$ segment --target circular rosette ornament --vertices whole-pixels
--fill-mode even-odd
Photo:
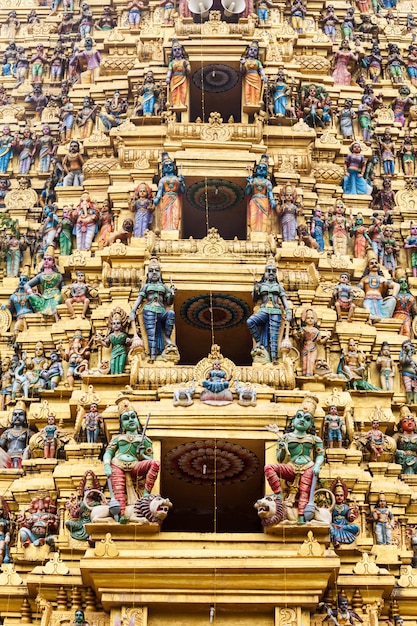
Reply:
[[[187,192],[187,199],[194,208],[205,211],[208,206],[211,211],[223,211],[232,209],[243,201],[244,197],[244,190],[238,185],[229,181],[221,179],[207,179],[191,185]]]

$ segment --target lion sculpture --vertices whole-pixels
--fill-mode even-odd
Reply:
[[[158,494],[153,494],[139,499],[134,505],[128,505],[125,510],[124,518],[131,522],[141,525],[157,525],[159,528],[166,517],[172,504],[168,498],[165,498]],[[114,518],[111,515],[108,502],[107,504],[98,505],[91,508],[91,523],[107,523],[114,522]]]
[[[281,523],[291,524],[296,523],[298,514],[297,509],[286,505],[278,494],[268,494],[256,502],[254,506],[256,508],[264,528],[268,528]],[[332,521],[332,512],[334,505],[334,499],[331,497],[332,505],[328,508],[315,506],[314,517],[310,523],[314,525],[330,525]],[[319,490],[324,492],[329,490]]]

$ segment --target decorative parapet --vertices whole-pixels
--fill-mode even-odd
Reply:
[[[223,124],[223,119],[219,112],[211,112],[208,123],[199,121],[187,123],[178,123],[175,113],[168,117],[167,134],[167,138],[171,140],[186,139],[198,140],[201,139],[208,143],[222,143],[232,141],[249,141],[257,143],[262,142],[264,122],[264,116],[259,115],[254,124],[239,124],[229,120],[227,124]]]
[[[175,29],[178,36],[203,35],[209,37],[217,37],[220,35],[231,35],[253,36],[255,29],[255,21],[251,15],[245,20],[241,20],[236,24],[229,24],[221,20],[221,12],[217,11],[211,11],[210,16],[208,21],[203,23],[194,23],[192,20],[179,18],[176,23]]]

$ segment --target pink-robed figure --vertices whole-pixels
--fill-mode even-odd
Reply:
[[[298,493],[298,523],[306,522],[304,515],[305,509],[310,497],[313,481],[313,476],[319,474],[321,466],[324,460],[324,445],[322,439],[315,434],[313,414],[301,408],[292,419],[289,430],[282,435],[278,431],[278,427],[274,424],[267,427],[271,431],[277,433],[278,437],[276,454],[278,463],[265,466],[264,472],[270,486],[275,494],[281,494],[281,480],[292,484],[289,490],[289,494],[286,500],[286,505],[291,506],[295,503]]]
[[[92,245],[93,240],[98,228],[97,225],[99,218],[99,212],[96,204],[92,202],[88,193],[87,192],[82,194],[80,203],[75,210],[73,216],[76,220],[74,229],[76,237],[77,250],[90,250]]]
[[[350,49],[348,39],[343,39],[339,49],[334,56],[334,60],[335,68],[332,75],[334,80],[334,85],[350,85],[351,81],[351,74],[348,68],[349,64],[357,61],[357,57]]]
[[[162,155],[162,176],[159,182],[156,196],[154,200],[154,206],[160,205],[161,226],[162,230],[179,230],[182,213],[182,197],[185,193],[186,189],[183,175],[178,176],[174,161],[169,156],[165,151]]]

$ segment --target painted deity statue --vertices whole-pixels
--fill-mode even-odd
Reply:
[[[381,493],[372,513],[372,520],[374,524],[374,528],[376,543],[379,545],[390,545],[392,537],[392,530],[394,522],[394,517],[389,507],[388,507],[385,495]]]
[[[339,477],[332,482],[330,489],[334,494],[336,502],[332,514],[332,522],[330,532],[331,540],[335,548],[339,548],[341,544],[352,544],[356,539],[360,532],[360,528],[355,522],[359,515],[359,509],[355,506],[351,507],[346,502],[348,495],[348,489],[344,481]]]
[[[402,406],[400,410],[400,422],[398,426],[398,431],[393,437],[396,443],[397,447],[395,455],[395,460],[402,468],[402,474],[407,475],[417,475],[417,429],[415,416],[411,414],[411,412],[407,406]]]
[[[407,340],[403,342],[399,356],[399,362],[403,384],[405,390],[406,402],[412,404],[417,404],[417,363],[414,358],[416,351],[415,347],[409,339]]]
[[[369,311],[371,321],[375,322],[379,320],[392,317],[396,306],[396,297],[399,291],[400,287],[397,283],[390,279],[386,279],[380,269],[377,259],[371,258],[365,271],[357,287],[365,292],[365,298],[362,305]],[[392,290],[392,295],[388,295],[390,290]]]
[[[94,237],[98,229],[99,211],[97,206],[90,198],[89,193],[86,192],[82,194],[79,204],[74,211],[72,216],[75,222],[74,233],[76,236],[76,244],[78,250],[90,250],[91,248]]]
[[[317,328],[318,317],[315,311],[311,308],[305,308],[301,315],[301,328],[296,332],[300,342],[302,370],[302,376],[314,376],[314,371],[318,356],[318,345],[326,343],[329,338],[328,333],[322,332]]]
[[[158,356],[162,355],[167,346],[171,347],[175,346],[171,338],[175,323],[175,312],[170,308],[174,301],[176,290],[175,286],[171,284],[169,287],[165,284],[162,278],[160,265],[157,259],[150,259],[146,282],[140,289],[138,297],[132,308],[130,315],[130,319],[133,323],[133,328],[135,336],[137,336],[136,325],[136,312],[139,306],[143,303],[143,322],[148,342],[149,360],[153,363]]]
[[[120,505],[121,522],[127,505],[136,503],[137,495],[132,498],[132,489],[128,487],[128,480],[136,482],[139,477],[145,479],[143,494],[145,496],[150,494],[159,473],[160,463],[153,458],[153,448],[151,440],[147,438],[136,412],[132,407],[123,406],[120,415],[120,434],[114,436],[109,444],[103,458],[105,475],[110,478],[115,498]]]
[[[128,321],[125,311],[119,307],[117,307],[111,311],[108,319],[109,333],[106,337],[99,339],[100,343],[107,347],[111,347],[110,364],[110,374],[118,375],[123,373],[125,368],[127,356],[127,348],[132,342],[125,331]]]
[[[413,321],[417,314],[417,302],[415,298],[411,293],[409,287],[407,277],[404,270],[397,270],[396,277],[400,288],[396,297],[396,304],[393,315],[393,318],[402,320],[402,325],[398,334],[408,337],[408,339],[412,339],[413,329]]]
[[[267,427],[277,433],[278,437],[276,454],[278,463],[265,466],[264,470],[266,479],[275,494],[281,494],[281,482],[282,478],[286,483],[294,483],[286,502],[287,506],[293,506],[298,495],[298,523],[306,522],[304,513],[313,488],[313,476],[317,476],[324,461],[324,447],[322,439],[314,434],[314,418],[312,413],[301,408],[291,420],[289,429],[283,434],[278,433],[276,425]]]
[[[27,548],[31,544],[36,547],[48,544],[53,550],[55,546],[55,537],[59,530],[59,517],[56,506],[49,496],[44,497],[37,497],[33,498],[27,511],[27,515],[23,515],[17,520],[21,523],[20,534],[23,547]]]
[[[270,259],[266,265],[264,274],[260,282],[255,281],[252,293],[252,298],[255,303],[260,302],[260,308],[258,312],[252,314],[246,321],[250,333],[255,343],[254,351],[262,347],[267,354],[273,363],[277,363],[279,346],[278,347],[279,334],[282,321],[282,307],[285,311],[285,320],[289,322],[292,316],[290,307],[285,291],[278,281],[277,276],[277,268],[274,259]]]
[[[348,221],[346,215],[346,208],[342,200],[338,199],[330,216],[329,223],[329,237],[331,245],[332,245],[334,254],[338,256],[343,256],[347,254],[348,232]]]
[[[25,289],[28,296],[28,301],[34,312],[38,312],[45,316],[53,315],[56,321],[60,320],[57,310],[57,306],[62,303],[62,298],[61,289],[64,283],[62,274],[58,270],[55,264],[55,260],[53,254],[48,250],[44,255],[42,266],[42,271],[28,282]],[[43,294],[33,292],[32,287],[40,285]]]
[[[29,441],[33,433],[29,428],[26,415],[26,410],[23,404],[18,403],[12,413],[10,427],[5,429],[0,436],[0,466],[4,468],[13,468],[17,469],[22,468],[22,460],[29,457]]]
[[[248,47],[245,53],[240,60],[240,68],[243,79],[244,101],[244,105],[251,107],[259,107],[262,99],[262,83],[267,83],[267,79],[261,62],[259,59],[259,47],[258,43],[255,39]]]
[[[342,187],[345,194],[357,195],[368,194],[371,192],[371,188],[365,181],[364,176],[366,165],[366,159],[361,153],[361,147],[358,142],[354,142],[350,147],[350,154],[348,154],[345,160],[345,175],[342,182]]]
[[[161,219],[161,226],[162,230],[179,230],[181,222],[182,212],[182,197],[185,193],[186,189],[183,176],[177,174],[177,169],[174,161],[169,156],[167,152],[162,152],[162,176],[158,184],[158,189],[154,201],[154,205],[159,207]]]
[[[391,356],[389,343],[386,341],[382,341],[381,348],[376,361],[376,366],[379,371],[380,375],[380,380],[381,388],[385,391],[394,391],[394,383],[395,367],[394,362]]]
[[[191,72],[191,66],[184,48],[176,39],[172,39],[172,57],[169,63],[166,82],[169,86],[170,94],[170,108],[174,110],[186,110],[188,107],[188,94],[189,90],[188,77]]]
[[[347,321],[351,323],[356,307],[354,302],[355,290],[350,284],[350,275],[347,271],[340,274],[339,282],[334,286],[332,302],[336,310],[338,321],[342,321],[342,312],[347,312]]]
[[[276,204],[272,190],[272,184],[268,177],[268,159],[267,155],[263,155],[257,165],[255,166],[254,175],[247,177],[246,192],[248,199],[247,212],[248,210],[248,221],[249,233],[256,232],[270,233],[270,220],[271,210],[275,210]]]
[[[288,183],[280,189],[280,204],[277,208],[277,213],[281,224],[282,238],[283,241],[297,241],[297,217],[302,214],[302,202],[298,200],[297,189]]]
[[[129,208],[135,215],[133,236],[138,237],[143,237],[146,230],[150,229],[153,218],[153,213],[155,209],[152,199],[152,191],[148,183],[142,182],[135,188],[133,196],[130,201]]]

